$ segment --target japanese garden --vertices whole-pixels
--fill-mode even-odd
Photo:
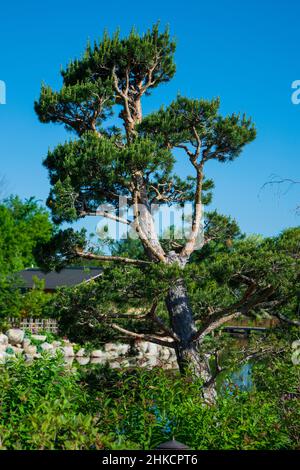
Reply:
[[[0,450],[149,450],[173,439],[194,450],[300,450],[300,231],[296,215],[294,224],[271,236],[244,232],[235,217],[223,213],[213,206],[216,181],[211,176],[211,167],[225,176],[227,192],[237,198],[235,177],[229,172],[245,158],[260,132],[260,127],[248,114],[248,110],[222,105],[222,96],[209,99],[203,98],[200,85],[198,96],[169,92],[169,87],[181,65],[176,55],[177,43],[168,28],[156,23],[143,31],[134,27],[127,35],[118,30],[88,43],[66,66],[52,72],[59,86],[50,86],[46,76],[33,106],[40,134],[50,129],[67,131],[67,138],[50,147],[39,159],[48,175],[47,201],[36,198],[34,186],[30,198],[5,193],[5,181],[1,179],[0,210]],[[161,229],[158,222],[165,210],[182,214]],[[90,233],[91,220],[94,225],[101,219],[103,229]],[[114,238],[109,231],[112,223],[120,236]]]

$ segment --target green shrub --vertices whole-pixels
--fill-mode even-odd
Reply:
[[[84,373],[84,379],[95,393],[95,385],[99,384],[96,401],[99,412],[99,430],[105,434],[113,434],[117,440],[122,435],[146,449],[154,448],[160,443],[173,437],[195,449],[203,450],[210,449],[289,449],[298,447],[295,437],[296,418],[299,414],[299,407],[290,410],[291,415],[288,420],[283,419],[280,400],[269,391],[229,392],[221,397],[213,407],[205,405],[199,392],[201,384],[188,381],[171,372],[167,373],[161,370],[116,372],[103,368]]]
[[[78,384],[76,374],[65,369],[62,359],[46,356],[41,359],[30,364],[26,364],[22,358],[9,361],[0,367],[0,436],[1,448],[8,449],[79,449],[100,448],[104,446],[95,426],[95,419],[87,413],[89,406],[89,397]]]
[[[299,449],[299,432],[300,412],[299,399],[287,396],[285,392],[296,394],[299,386],[299,367],[287,363],[287,357],[282,357],[273,362],[273,367],[266,361],[254,367],[253,376],[256,385],[251,392],[242,392],[237,389],[229,390],[219,398],[213,407],[205,405],[199,391],[202,384],[181,378],[177,372],[158,369],[150,371],[137,369],[122,371],[113,370],[106,366],[95,365],[75,370],[65,368],[62,357],[43,356],[29,365],[21,358],[9,360],[5,365],[0,365],[0,449],[150,449],[173,437],[186,444],[192,449],[235,449],[240,450],[257,449]]]

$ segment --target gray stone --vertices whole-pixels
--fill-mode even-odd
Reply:
[[[76,359],[80,366],[81,365],[86,365],[90,362],[90,358],[88,357],[76,357]]]
[[[100,358],[104,359],[104,358],[106,359],[107,358],[107,354],[105,354],[105,352],[101,350],[94,350],[93,352],[92,350],[91,357],[94,358]]]
[[[157,345],[153,343],[148,343],[148,354],[151,356],[157,356],[158,352],[158,345]]]
[[[130,345],[126,344],[117,344],[116,347],[116,353],[119,355],[124,355],[128,354],[128,353],[130,349]]]
[[[80,348],[76,354],[76,357],[82,357],[86,356],[86,353],[84,348],[81,348],[81,350]]]
[[[107,362],[107,358],[105,357],[93,357],[90,359],[90,363],[93,364],[106,364]]]
[[[138,344],[138,350],[143,354],[147,353],[149,349],[149,343],[144,341],[139,343]]]
[[[8,356],[6,352],[2,351],[0,351],[0,364],[5,364],[7,357]]]
[[[31,344],[31,340],[30,339],[25,337],[23,341],[22,345],[24,349]]]
[[[47,342],[45,342],[41,344],[40,347],[43,351],[45,351],[53,353],[54,351],[53,345]]]
[[[110,353],[111,352],[116,350],[116,345],[117,347],[116,343],[106,343],[104,347],[104,349],[105,351]]]
[[[37,351],[37,347],[35,345],[27,344],[24,346],[24,350],[25,354],[32,355],[33,357],[34,353],[35,355]]]
[[[147,363],[146,361],[147,367],[151,368],[157,366],[157,358],[155,356],[151,356],[147,358]]]
[[[115,361],[110,363],[110,368],[115,369],[116,369],[121,367],[119,362]]]
[[[74,360],[74,357],[66,356],[65,355],[64,362],[65,367],[69,367],[71,368],[73,364]]]
[[[15,347],[13,347],[15,354],[15,355],[20,356],[22,355],[24,351],[23,348]]]
[[[0,333],[0,345],[7,345],[8,343],[8,339],[7,335],[6,335],[2,333]]]
[[[65,357],[74,357],[74,351],[72,346],[62,346],[64,347],[60,347],[59,350],[63,353]]]
[[[6,334],[8,338],[9,343],[13,345],[15,345],[19,343],[22,343],[25,335],[25,333],[23,330],[15,328],[11,328],[13,329],[9,329]]]
[[[32,362],[34,359],[34,355],[26,354],[23,356],[25,357],[25,361],[28,362]]]

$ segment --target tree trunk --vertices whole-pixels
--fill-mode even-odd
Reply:
[[[190,375],[193,377],[200,378],[205,382],[211,384],[203,388],[203,396],[208,402],[213,403],[216,397],[216,394],[213,383],[211,383],[212,376],[210,370],[209,364],[201,354],[200,345],[191,340],[196,331],[195,323],[193,318],[193,314],[191,309],[185,284],[183,279],[178,279],[174,285],[170,288],[166,299],[166,303],[169,314],[171,326],[179,341],[176,350],[177,361],[181,375]]]

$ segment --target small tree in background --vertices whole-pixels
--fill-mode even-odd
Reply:
[[[51,189],[47,203],[52,212],[54,223],[73,222],[89,215],[99,215],[133,227],[141,242],[145,256],[140,258],[117,255],[103,255],[90,248],[83,232],[76,232],[71,229],[59,232],[40,251],[41,263],[50,268],[59,268],[78,258],[123,265],[125,280],[127,265],[149,277],[148,287],[155,285],[148,313],[135,319],[146,319],[157,332],[143,334],[123,328],[117,323],[118,313],[108,314],[112,304],[107,303],[107,312],[101,316],[114,330],[128,338],[146,339],[175,349],[181,373],[189,371],[208,382],[211,376],[208,364],[201,360],[201,342],[205,335],[241,313],[246,314],[262,303],[266,303],[274,292],[274,287],[265,284],[259,285],[253,278],[235,273],[239,283],[234,302],[225,309],[215,307],[207,311],[200,327],[196,326],[184,278],[193,253],[202,249],[215,238],[215,232],[208,227],[203,238],[201,223],[204,204],[209,203],[213,183],[205,178],[206,163],[212,160],[224,163],[232,161],[240,155],[245,145],[254,140],[256,132],[251,120],[244,115],[232,114],[224,117],[219,113],[220,99],[206,100],[178,96],[171,104],[148,116],[143,116],[142,100],[158,86],[171,80],[175,72],[174,56],[175,42],[170,38],[168,30],[161,32],[157,24],[141,36],[134,30],[124,39],[117,32],[111,39],[106,33],[101,41],[87,47],[82,57],[72,62],[62,71],[63,85],[59,92],[43,84],[35,109],[41,122],[61,123],[78,137],[60,145],[48,153],[44,163],[49,172]],[[185,238],[179,242],[163,244],[156,230],[151,208],[152,203],[159,206],[193,203],[191,228]],[[175,150],[190,168],[192,175],[183,179],[174,172]],[[133,223],[120,215],[120,200],[124,196],[133,209]],[[104,126],[117,108],[123,128]],[[165,303],[169,318],[165,322],[156,312],[161,300]],[[124,301],[130,293],[125,287],[123,294]],[[104,205],[115,210],[98,210]]]

